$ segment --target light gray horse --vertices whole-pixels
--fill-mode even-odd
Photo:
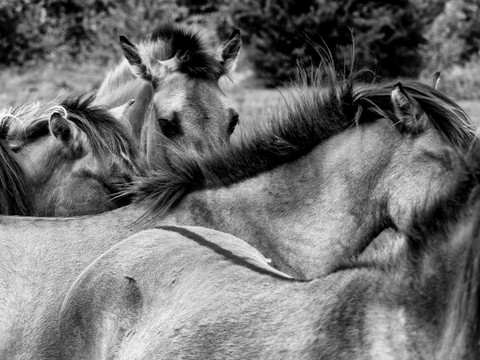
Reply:
[[[148,227],[164,225],[191,225],[213,228],[238,236],[258,249],[277,266],[303,277],[316,277],[331,273],[359,254],[380,231],[392,224],[400,231],[407,231],[423,206],[434,202],[439,191],[450,192],[459,177],[453,166],[452,156],[470,144],[474,136],[466,116],[456,104],[429,87],[415,83],[383,85],[357,88],[340,84],[331,76],[331,90],[304,89],[267,130],[252,139],[246,139],[241,149],[233,149],[205,159],[191,152],[172,158],[172,165],[156,171],[154,180],[145,180],[138,186],[143,199],[137,204],[96,216],[73,219],[34,219],[11,217],[0,217],[0,288],[5,306],[0,306],[0,334],[5,334],[0,347],[2,357],[53,358],[58,355],[56,328],[58,312],[69,287],[84,268],[113,245],[130,235]],[[150,222],[135,221],[148,210],[155,215]]]
[[[407,240],[394,256],[376,258],[368,262],[348,263],[340,270],[313,281],[297,281],[269,267],[267,259],[238,238],[209,229],[166,226],[134,235],[113,247],[86,268],[68,291],[60,312],[59,322],[60,350],[62,359],[158,359],[400,359],[478,359],[480,355],[480,172],[480,145],[476,144],[470,157],[455,164],[459,175],[453,191],[439,192],[433,204],[426,204],[403,234]]]
[[[457,175],[450,189],[438,192],[433,200],[416,210],[415,218],[402,234],[405,240],[396,252],[354,263],[346,261],[343,267],[324,277],[310,281],[296,280],[271,268],[264,257],[241,240],[230,235],[209,229],[166,226],[138,233],[114,246],[86,268],[68,291],[60,312],[59,323],[60,348],[64,359],[108,359],[113,353],[116,359],[285,359],[478,359],[480,355],[480,176],[480,143],[476,142],[467,156],[452,155],[452,163]]]
[[[135,45],[124,37],[120,38],[121,43],[126,59],[108,74],[96,94],[95,104],[110,107],[119,105],[131,99],[136,99],[129,117],[129,121],[135,137],[140,143],[150,165],[154,167],[167,161],[171,142],[179,143],[187,147],[193,147],[198,151],[206,151],[211,147],[216,147],[227,142],[238,122],[238,115],[233,105],[220,88],[218,84],[219,79],[233,72],[241,45],[240,31],[234,30],[229,39],[214,52],[207,48],[198,34],[189,28],[167,23],[159,26],[155,29],[150,38]]]

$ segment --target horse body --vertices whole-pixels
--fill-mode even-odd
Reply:
[[[121,239],[142,229],[141,225],[135,226],[127,226],[142,213],[132,210],[129,206],[92,217],[61,218],[0,217],[0,256],[1,260],[0,291],[2,295],[0,299],[0,358],[19,359],[49,359],[56,358],[54,345],[58,336],[56,332],[58,312],[69,285],[87,265]]]
[[[59,317],[63,358],[73,359],[106,358],[113,354],[118,359],[190,358],[327,359],[477,359],[480,354],[480,190],[478,175],[480,170],[479,143],[475,143],[467,157],[455,153],[451,164],[457,175],[448,188],[437,192],[435,197],[416,209],[413,219],[401,232],[404,240],[395,253],[359,261],[318,279],[303,281],[291,278],[270,268],[265,258],[238,238],[211,229],[165,226],[136,234],[113,247],[84,270],[67,293]]]
[[[453,222],[447,232],[421,234],[427,246],[419,251],[412,242],[405,247],[402,254],[390,263],[375,262],[345,269],[311,281],[298,281],[269,267],[265,258],[238,238],[209,229],[168,226],[135,234],[112,248],[86,268],[71,287],[63,303],[59,319],[61,358],[70,359],[110,358],[121,359],[183,358],[236,359],[252,358],[261,359],[412,359],[425,358],[448,359],[476,359],[479,353],[478,336],[479,314],[477,308],[479,297],[475,263],[480,258],[478,217],[480,208],[478,200],[474,215],[458,226]],[[436,241],[446,242],[436,249]],[[476,333],[470,330],[477,327]]]
[[[333,303],[329,295],[344,284],[333,280],[329,285],[317,290],[317,295],[323,293],[320,298],[304,301],[312,293],[310,287],[270,268],[265,258],[238,238],[206,228],[165,227],[165,229],[148,230],[133,236],[114,247],[89,266],[79,277],[66,296],[60,315],[61,348],[65,359],[106,358],[115,352],[116,359],[138,358],[142,359],[167,358],[314,358],[315,350],[309,353],[308,348],[321,348],[325,343],[315,341],[316,317]],[[104,303],[99,299],[113,299]]]
[[[162,223],[205,226],[240,237],[272,259],[274,266],[290,274],[305,278],[312,278],[327,274],[359,254],[385,228],[392,227],[401,230],[408,226],[415,208],[429,199],[429,194],[448,187],[455,174],[451,170],[449,155],[455,148],[430,122],[419,135],[398,129],[391,119],[376,117],[354,126],[347,120],[345,129],[327,129],[321,134],[327,137],[304,153],[289,154],[287,148],[291,145],[296,152],[303,144],[283,143],[274,136],[272,148],[268,148],[268,140],[260,138],[254,152],[235,148],[218,158],[213,157],[192,166],[187,154],[177,163],[171,160],[174,167],[182,169],[179,176],[184,176],[189,195],[163,217]],[[165,185],[164,180],[153,176],[135,188],[140,198],[154,203],[163,196],[167,198],[162,207],[174,196]],[[279,161],[266,171],[258,171],[255,167],[261,168]],[[316,112],[317,117],[327,115]],[[330,137],[328,131],[335,132]]]
[[[441,126],[448,127],[451,118],[460,126],[461,110],[427,88],[405,87],[415,95],[414,101],[403,94],[397,94],[395,100],[405,101],[407,112],[396,117],[371,110],[374,99],[378,107],[387,98],[386,111],[403,110],[403,106],[391,105],[390,95],[398,87],[385,86],[379,100],[371,96],[359,97],[352,105],[348,89],[342,98],[335,88],[329,93],[303,92],[287,113],[286,120],[266,135],[245,143],[243,148],[233,148],[204,158],[190,152],[172,158],[169,166],[157,169],[151,179],[145,179],[137,185],[138,203],[103,215],[71,219],[0,218],[0,258],[19,243],[28,248],[30,242],[42,239],[38,244],[46,251],[55,252],[57,261],[51,260],[48,272],[62,274],[61,278],[42,279],[46,276],[39,268],[38,277],[33,270],[30,283],[23,282],[23,291],[39,292],[43,295],[28,303],[13,300],[18,296],[16,275],[6,274],[8,268],[20,271],[31,262],[5,258],[0,260],[0,282],[5,297],[18,304],[13,315],[10,308],[0,308],[0,318],[7,319],[0,332],[8,334],[19,328],[29,334],[15,340],[15,346],[2,344],[1,348],[20,349],[17,353],[55,348],[51,342],[40,342],[42,334],[55,334],[53,319],[57,316],[63,297],[74,280],[89,262],[129,235],[147,227],[166,225],[189,225],[210,227],[239,236],[258,249],[279,268],[302,277],[321,276],[351,265],[350,258],[359,254],[380,230],[393,224],[402,232],[415,218],[415,211],[432,201],[440,190],[447,192],[456,174],[452,166],[451,156],[457,149],[448,136],[458,140],[463,136],[468,140],[468,132],[462,128],[459,136],[453,136],[455,129],[440,130],[429,121],[418,128],[418,122],[412,120],[423,107]],[[24,318],[30,313],[37,315],[42,330],[27,332],[30,321]],[[450,107],[459,112],[458,116],[439,117],[438,113]],[[136,221],[150,209],[150,221]],[[56,291],[53,299],[49,289],[53,286]],[[431,98],[442,103],[430,104]]]

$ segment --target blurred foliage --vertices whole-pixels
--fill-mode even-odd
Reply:
[[[155,24],[164,21],[182,21],[188,13],[188,9],[178,4],[173,0],[132,0],[121,2],[110,0],[15,0],[17,1],[0,0],[0,63],[8,65],[15,64],[19,65],[44,60],[61,63],[91,60],[103,63],[113,59],[117,59],[120,54],[118,43],[118,36],[122,34],[135,39],[152,31]]]
[[[289,81],[296,73],[299,63],[304,67],[316,67],[326,56],[330,56],[342,70],[350,68],[353,50],[357,67],[367,67],[381,76],[396,76],[417,77],[419,73],[430,74],[437,70],[457,75],[442,78],[464,88],[475,81],[463,77],[472,77],[477,80],[480,58],[480,2],[476,0],[215,0],[18,0],[0,0],[0,64],[6,66],[46,63],[74,67],[77,63],[92,62],[101,65],[117,62],[122,56],[118,40],[118,35],[124,35],[135,41],[149,34],[158,23],[166,21],[181,22],[199,27],[208,41],[217,46],[220,39],[225,39],[234,27],[241,28],[249,60],[259,76],[266,80],[267,85],[275,86]]]
[[[426,32],[426,37],[428,41],[423,51],[426,61],[426,68],[431,71],[435,69],[443,69],[458,65],[463,65],[470,61],[479,54],[480,48],[480,3],[476,0],[450,0],[444,2],[444,6],[441,12],[434,18]]]
[[[381,76],[417,76],[422,66],[419,47],[424,41],[422,34],[422,24],[418,17],[418,12],[414,5],[408,0],[305,0],[300,3],[294,0],[232,0],[227,7],[234,23],[241,27],[246,33],[246,39],[252,48],[251,58],[255,66],[260,72],[269,76],[269,85],[277,85],[282,82],[290,80],[294,75],[296,62],[317,66],[324,56],[318,46],[328,48],[334,61],[342,67],[349,67],[353,46],[357,64],[374,70]]]
[[[439,84],[439,90],[456,99],[480,99],[480,56],[477,55],[471,58],[471,60],[461,65],[458,64],[450,66],[447,71],[443,71],[441,77]]]

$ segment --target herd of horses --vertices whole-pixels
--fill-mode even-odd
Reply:
[[[340,77],[328,60],[318,68],[314,84],[298,84],[266,122],[234,144],[228,141],[240,120],[237,111],[219,87],[218,80],[233,71],[241,45],[238,29],[215,52],[207,47],[195,31],[169,23],[158,27],[149,38],[135,45],[123,36],[119,39],[126,58],[108,74],[95,94],[42,104],[19,105],[0,112],[0,359],[467,359],[480,359],[480,145],[474,124],[456,103],[429,85],[414,81],[386,81],[364,85],[353,76]]]

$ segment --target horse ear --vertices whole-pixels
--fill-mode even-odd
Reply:
[[[217,50],[217,55],[220,61],[223,65],[225,69],[226,73],[231,73],[235,69],[238,57],[239,52],[242,44],[242,42],[239,29],[234,29],[230,36],[228,40],[223,43]]]
[[[129,120],[129,114],[136,99],[132,99],[127,102],[117,107],[113,108],[107,111],[112,115],[112,116],[128,129],[131,135],[133,131],[131,124]]]
[[[399,125],[411,133],[417,134],[423,131],[427,128],[429,123],[428,116],[424,111],[416,100],[408,94],[406,92],[401,83],[399,83],[393,87],[391,94],[391,100],[393,104],[394,113],[399,121]]]
[[[68,142],[72,139],[74,131],[72,124],[64,117],[60,114],[58,112],[54,112],[50,117],[49,126],[51,132],[55,137],[63,142]]]
[[[139,54],[137,47],[132,43],[124,36],[120,36],[120,43],[125,56],[131,67],[132,72],[135,76],[143,79],[148,81],[152,81],[152,76],[146,65],[144,63]]]
[[[73,123],[68,120],[59,113],[55,111],[51,116],[49,122],[49,126],[51,134],[66,145],[75,152],[81,151],[83,148],[83,143],[81,138],[80,133]]]
[[[436,91],[437,89],[440,78],[441,73],[442,72],[438,71],[434,73],[432,77],[432,85],[431,85]]]

